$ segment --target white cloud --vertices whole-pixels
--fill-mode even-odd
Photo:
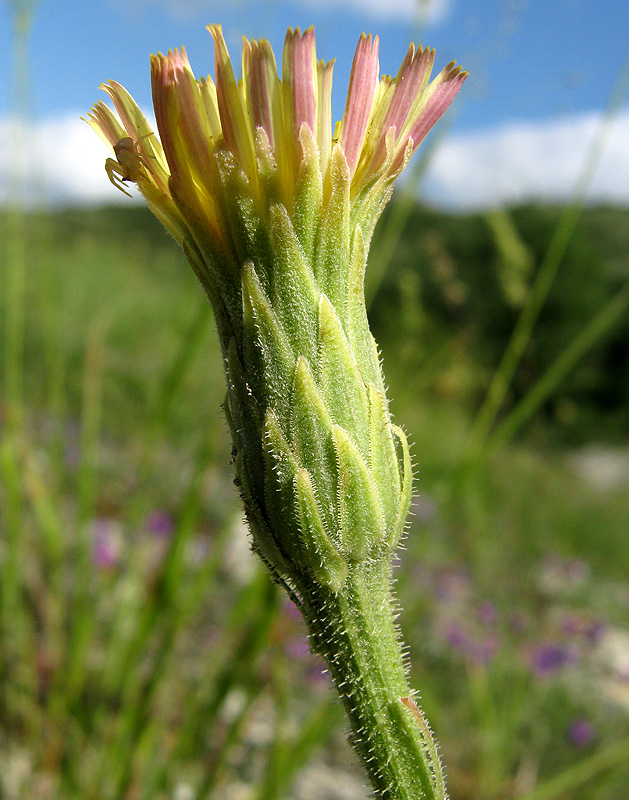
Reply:
[[[483,208],[499,203],[516,203],[532,199],[565,201],[571,197],[589,147],[601,123],[601,114],[591,113],[542,122],[514,123],[472,133],[452,135],[439,146],[428,169],[422,191],[423,199],[450,208]],[[117,203],[130,201],[111,185],[104,171],[104,163],[110,152],[93,131],[76,114],[45,120],[26,134],[19,134],[8,120],[0,120],[0,203],[6,202],[9,180],[9,163],[14,165],[21,149],[28,172],[37,193],[43,188],[45,200],[53,204]],[[588,194],[589,200],[625,204],[629,204],[629,110],[625,110],[615,119],[606,138],[604,150]],[[30,200],[41,201],[41,195]]]
[[[5,203],[16,171],[19,175],[19,164],[23,162],[27,192],[27,200],[33,204],[52,204],[115,203],[126,198],[111,185],[104,168],[105,159],[113,154],[89,126],[76,115],[72,114],[45,120],[29,130],[22,130],[9,119],[0,120],[0,140],[3,144],[0,150],[0,202]]]
[[[425,193],[429,199],[444,205],[464,208],[483,207],[499,203],[515,203],[531,199],[563,201],[571,197],[593,140],[600,129],[602,118],[600,113],[589,113],[540,122],[512,123],[484,131],[450,136],[437,150],[426,174]],[[629,110],[621,113],[610,125],[605,138],[602,155],[588,193],[588,200],[629,203]]]
[[[429,24],[437,24],[442,22],[448,17],[452,4],[452,0],[299,0],[310,8],[316,7],[331,8],[347,8],[357,12],[362,16],[380,19],[399,19],[414,20]]]
[[[301,5],[305,5],[308,9],[321,8],[349,9],[365,17],[382,20],[389,19],[397,19],[414,20],[428,24],[438,24],[442,22],[448,17],[454,0],[297,0]],[[169,12],[178,18],[187,19],[201,11],[207,11],[207,0],[162,0]],[[148,0],[132,0],[132,4],[141,7],[147,5]],[[235,5],[241,5],[246,8],[244,0],[235,0]]]

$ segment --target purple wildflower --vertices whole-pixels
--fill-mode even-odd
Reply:
[[[530,666],[533,672],[539,677],[549,677],[574,662],[575,654],[565,646],[554,642],[549,641],[540,644],[532,651],[530,659]]]
[[[92,521],[91,530],[93,540],[92,551],[92,558],[94,565],[100,569],[110,569],[116,566],[120,560],[121,542],[120,526],[115,521],[103,518]]]
[[[498,613],[495,605],[489,601],[482,602],[477,609],[477,619],[484,627],[492,627],[497,623],[498,617]]]
[[[590,644],[596,644],[600,639],[605,629],[605,623],[599,619],[592,619],[585,616],[574,613],[568,613],[563,616],[560,621],[560,629],[563,634],[568,637],[578,637],[586,639]]]
[[[166,511],[155,511],[150,514],[147,521],[148,531],[157,537],[166,539],[170,537],[174,528],[173,518]]]
[[[493,634],[477,637],[472,635],[464,626],[457,622],[449,622],[440,632],[442,640],[454,651],[459,653],[471,662],[480,665],[485,665],[492,661],[500,648],[501,642],[498,636]]]
[[[457,622],[450,622],[443,630],[441,634],[442,638],[446,644],[454,650],[460,652],[467,656],[470,653],[471,639],[465,628]]]
[[[591,744],[595,736],[595,732],[594,728],[590,722],[583,718],[576,718],[569,725],[566,733],[567,741],[573,746],[577,748],[582,748]]]

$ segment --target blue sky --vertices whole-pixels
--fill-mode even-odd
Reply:
[[[621,0],[487,0],[432,0],[292,0],[209,2],[205,0],[64,0],[43,0],[36,4],[30,45],[32,126],[40,159],[48,163],[56,123],[60,139],[87,142],[70,124],[102,94],[96,89],[102,80],[115,78],[128,88],[142,106],[150,109],[149,53],[185,44],[196,74],[212,72],[212,45],[204,25],[215,20],[222,23],[234,61],[239,60],[241,35],[270,38],[277,55],[281,50],[286,27],[315,25],[319,57],[336,58],[333,102],[336,116],[341,115],[354,46],[362,30],[379,34],[381,71],[395,73],[411,39],[437,48],[437,68],[456,58],[471,74],[456,103],[445,150],[460,147],[441,168],[442,177],[429,176],[428,187],[437,202],[455,203],[461,188],[452,183],[453,158],[459,164],[468,147],[467,182],[491,166],[491,152],[508,152],[507,142],[519,141],[511,183],[514,197],[543,193],[543,166],[534,186],[516,188],[518,174],[532,176],[525,159],[558,161],[567,165],[566,192],[604,108],[629,47],[629,4]],[[21,0],[4,0],[0,5],[0,94],[0,127],[11,111],[11,17],[8,8]],[[617,177],[619,157],[629,168],[629,148],[622,149],[629,108],[626,103],[618,121],[620,129],[611,133],[610,145],[616,164],[606,167],[615,193],[623,190]],[[52,195],[72,194],[71,186],[57,187],[51,178]],[[0,141],[0,180],[8,156]],[[96,157],[90,144],[79,145],[89,159]],[[59,142],[60,158],[69,158],[67,143]],[[572,155],[570,165],[561,151],[561,138]],[[66,168],[82,179],[77,165]],[[551,179],[549,190],[564,184]],[[491,187],[482,190],[492,199]]]

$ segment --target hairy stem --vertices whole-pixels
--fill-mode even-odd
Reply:
[[[445,795],[440,765],[431,732],[422,715],[412,701],[399,633],[395,624],[390,585],[390,568],[386,562],[355,565],[339,594],[317,587],[304,594],[306,605],[304,611],[310,629],[313,648],[325,658],[333,680],[342,699],[352,727],[351,742],[364,763],[377,796],[383,800],[441,800]]]

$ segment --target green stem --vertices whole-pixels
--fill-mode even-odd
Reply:
[[[445,796],[441,769],[432,735],[422,714],[409,700],[411,696],[399,633],[395,624],[390,585],[390,568],[384,563],[355,565],[339,594],[317,587],[306,594],[304,612],[310,629],[313,648],[327,660],[332,678],[343,701],[352,729],[351,742],[363,761],[377,796],[383,800],[439,800]]]

